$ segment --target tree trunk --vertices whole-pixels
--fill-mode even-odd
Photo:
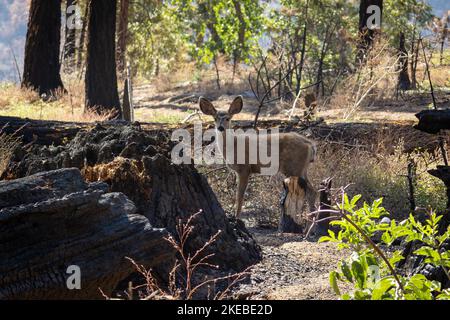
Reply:
[[[57,89],[63,89],[63,84],[60,75],[60,63],[59,59],[60,41],[61,15],[61,2],[58,0],[50,0],[46,1],[32,0],[30,7],[27,35],[26,38],[24,67],[22,87],[27,87],[35,89],[41,94],[53,95]]]
[[[401,90],[407,90],[411,89],[411,82],[409,78],[408,71],[408,54],[405,45],[405,38],[404,33],[400,33],[399,42],[399,67],[400,69],[398,81],[398,88]]]
[[[119,19],[118,36],[117,61],[119,73],[123,76],[125,74],[126,64],[126,50],[128,35],[128,27],[129,5],[129,0],[120,0],[120,12]]]
[[[359,15],[359,35],[360,37],[358,47],[358,51],[357,58],[359,63],[361,63],[365,60],[366,54],[373,42],[373,40],[377,32],[377,29],[371,28],[368,25],[369,19],[371,19],[373,14],[371,11],[367,12],[369,7],[373,5],[380,7],[380,25],[381,23],[382,14],[383,6],[383,0],[360,0]],[[381,25],[377,27],[381,28]]]
[[[301,51],[300,64],[298,67],[298,71],[296,89],[296,93],[294,94],[298,95],[301,87],[301,83],[304,64],[305,59],[306,47],[307,32],[308,16],[308,9],[309,1],[307,1],[306,4],[304,21],[304,25],[302,41],[302,47]]]
[[[121,117],[120,103],[118,94],[116,68],[115,51],[116,9],[116,0],[91,0],[90,5],[87,57],[87,66],[85,79],[86,101],[86,109],[94,110],[97,112],[113,112],[112,117]]]
[[[88,1],[85,8],[82,25],[82,29],[81,29],[79,42],[77,60],[77,69],[81,71],[83,67],[83,62],[84,62],[83,58],[83,54],[85,46],[85,42],[87,26],[88,21],[89,17],[89,10],[90,6]]]
[[[69,20],[69,17],[73,17],[76,13],[76,12],[72,10],[72,6],[77,5],[77,0],[66,0],[66,22],[65,31],[64,54],[63,58],[64,62],[65,70],[68,74],[74,71],[74,64],[76,41],[76,26],[72,25]]]

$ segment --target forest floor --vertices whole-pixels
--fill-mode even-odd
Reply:
[[[304,240],[302,236],[297,234],[281,234],[272,229],[249,228],[253,235],[262,249],[263,255],[263,260],[251,268],[250,282],[239,285],[233,292],[234,298],[249,299],[272,299],[293,300],[316,299],[324,300],[337,299],[336,295],[330,287],[329,280],[329,272],[336,269],[338,261],[342,258],[342,252],[338,251],[335,245],[331,243],[320,243]]]
[[[245,102],[243,111],[234,117],[235,120],[252,120],[258,107],[258,102],[251,91],[238,91],[234,89],[215,90],[210,88],[206,89],[188,84],[182,85],[166,91],[160,91],[154,85],[143,84],[134,88],[135,119],[140,121],[177,123],[198,112],[198,97],[204,96],[211,100],[218,109],[226,110],[234,97],[239,94],[243,96]],[[400,95],[396,98],[384,99],[376,99],[368,106],[360,107],[350,113],[345,107],[336,105],[327,101],[319,102],[316,116],[326,119],[327,123],[344,122],[385,122],[412,123],[417,120],[414,114],[430,107],[431,97],[427,92],[412,91],[409,93]],[[287,119],[291,108],[291,104],[283,103],[272,103],[262,108],[260,120]],[[450,107],[450,87],[436,94],[440,108]],[[302,106],[298,106],[295,112],[300,117],[303,113]],[[210,121],[209,117],[199,116],[205,121]]]

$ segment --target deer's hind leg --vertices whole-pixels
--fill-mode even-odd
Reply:
[[[236,195],[236,209],[235,214],[236,218],[238,218],[241,212],[244,198],[244,196],[248,183],[250,174],[250,170],[243,170],[236,173],[237,188]]]

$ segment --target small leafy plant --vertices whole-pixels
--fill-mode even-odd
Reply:
[[[384,223],[378,222],[381,218],[390,214],[381,206],[382,199],[375,200],[371,205],[364,203],[362,207],[357,208],[357,203],[361,196],[357,195],[350,200],[347,194],[343,194],[342,201],[337,206],[336,210],[327,210],[339,220],[334,220],[330,224],[340,227],[338,232],[328,231],[329,235],[320,238],[319,242],[336,242],[339,249],[346,249],[351,251],[350,257],[340,262],[337,270],[330,273],[330,284],[335,292],[341,299],[376,300],[417,300],[450,299],[450,289],[443,290],[439,282],[430,280],[420,273],[409,276],[399,274],[395,267],[397,263],[404,259],[401,251],[391,249],[395,240],[402,238],[406,242],[417,241],[424,244],[413,253],[424,257],[420,264],[429,264],[442,268],[449,279],[450,257],[450,251],[442,249],[445,242],[450,238],[450,226],[443,235],[438,233],[439,222],[443,216],[439,216],[434,212],[430,212],[428,218],[424,223],[419,222],[411,214],[407,220],[398,223],[394,220]],[[371,240],[377,233],[381,234],[381,242],[383,246],[391,250],[385,252]],[[354,291],[342,293],[338,283],[348,283],[353,285]]]

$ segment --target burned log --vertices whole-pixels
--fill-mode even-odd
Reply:
[[[442,130],[446,130],[450,129],[450,109],[445,109],[443,110],[425,110],[421,111],[415,115],[419,119],[419,123],[414,126],[415,129],[428,133],[433,134],[437,134]]]
[[[84,123],[72,123],[56,121],[33,120],[25,118],[2,116],[0,116],[0,132],[4,132],[7,134],[15,134],[21,137],[25,144],[32,143],[42,145],[60,145],[66,140],[74,138],[80,129],[93,125]]]
[[[129,257],[149,268],[173,263],[174,250],[164,238],[169,234],[163,229],[153,228],[146,217],[136,214],[136,206],[122,193],[107,193],[108,186],[104,183],[85,183],[79,169],[63,169],[54,171],[46,172],[11,181],[0,181],[0,299],[102,299],[100,288],[106,295],[111,295],[118,282],[134,272],[134,266],[124,257]],[[80,289],[68,286],[74,265],[79,271]]]

